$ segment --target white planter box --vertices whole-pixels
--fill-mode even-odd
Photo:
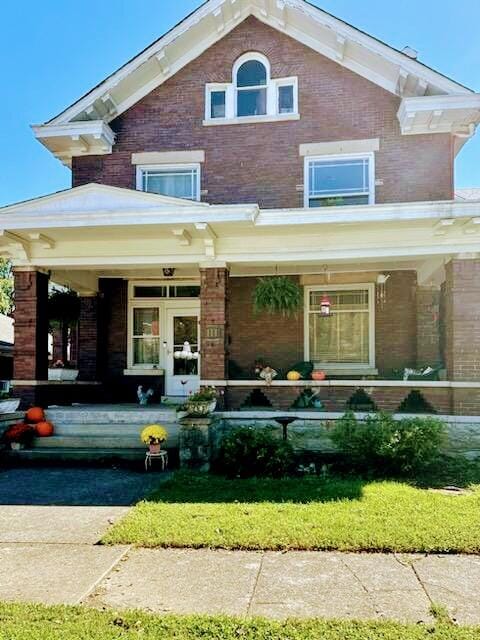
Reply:
[[[20,403],[20,399],[11,399],[7,400],[0,401],[0,414],[6,414],[13,413],[17,410]]]
[[[77,379],[79,372],[77,369],[55,368],[48,368],[48,381],[74,381]]]

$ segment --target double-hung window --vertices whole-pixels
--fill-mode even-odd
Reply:
[[[365,205],[374,203],[374,157],[372,153],[363,155],[341,156],[307,157],[305,161],[305,207],[317,207],[351,205]]]
[[[175,165],[137,166],[137,189],[147,192],[154,193],[179,198],[194,200],[200,200],[200,164]]]
[[[132,309],[133,315],[133,326],[132,339],[133,343],[132,356],[133,366],[146,368],[158,366],[160,359],[160,338],[159,311],[159,307],[135,307]]]
[[[374,328],[374,308],[375,296],[373,283],[363,285],[331,285],[327,287],[314,286],[306,288],[306,325],[305,329],[306,341],[306,358],[314,363],[316,368],[335,369],[369,369],[375,367]],[[329,298],[331,306],[330,316],[322,315],[321,302],[326,294]]]

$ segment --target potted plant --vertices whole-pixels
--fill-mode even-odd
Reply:
[[[144,428],[141,433],[141,440],[144,444],[148,446],[151,453],[159,453],[161,449],[161,445],[167,440],[168,434],[167,430],[163,426],[159,425],[149,425]]]
[[[8,391],[2,391],[0,394],[0,414],[4,414],[13,413],[17,410],[20,403],[20,399],[10,398]]]
[[[215,410],[217,401],[217,393],[215,387],[211,386],[212,387],[205,387],[196,393],[189,396],[185,404],[188,415],[192,416],[203,417],[211,413]]]
[[[18,423],[11,426],[4,432],[3,437],[4,442],[10,445],[11,450],[19,450],[30,444],[35,434],[35,430],[32,426],[25,423]]]
[[[299,311],[303,304],[303,293],[301,288],[298,283],[291,278],[286,276],[269,277],[259,278],[253,293],[253,304],[255,313],[267,313],[273,315],[277,315],[290,316]]]
[[[56,381],[75,381],[77,378],[79,373],[78,369],[68,367],[62,360],[57,360],[48,370],[48,379]]]

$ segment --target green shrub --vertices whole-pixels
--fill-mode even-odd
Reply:
[[[445,425],[438,419],[430,417],[395,420],[392,415],[385,413],[370,414],[364,421],[358,421],[352,412],[348,412],[338,421],[330,435],[332,440],[339,450],[345,454],[347,461],[354,470],[407,475],[422,471],[432,464],[440,456],[440,449],[445,436]]]
[[[276,438],[271,430],[252,427],[239,427],[226,436],[222,441],[216,466],[217,470],[231,477],[247,478],[252,477],[280,477],[286,474],[293,465],[294,459],[292,446],[287,442]]]

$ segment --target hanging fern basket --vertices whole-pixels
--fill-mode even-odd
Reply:
[[[255,314],[266,313],[273,315],[291,316],[297,313],[303,304],[303,297],[302,288],[294,281],[291,278],[284,276],[269,277],[259,278],[253,293],[253,305]]]

